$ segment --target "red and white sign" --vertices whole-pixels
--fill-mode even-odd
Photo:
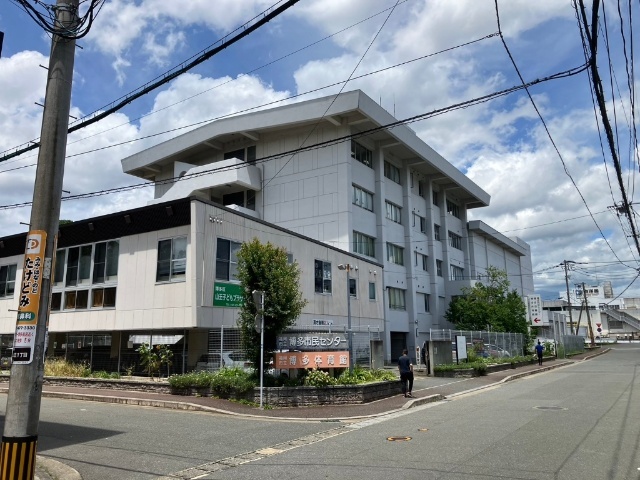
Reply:
[[[349,351],[314,351],[312,352],[297,352],[275,353],[275,368],[282,369],[296,369],[300,368],[304,369],[321,368],[349,368]]]

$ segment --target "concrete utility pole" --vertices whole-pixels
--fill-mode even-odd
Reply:
[[[570,322],[570,329],[572,334],[574,334],[573,325],[572,311],[572,307],[568,281],[569,277],[568,272],[570,270],[570,266],[580,263],[578,262],[568,260],[564,260],[559,266],[564,266],[566,288]],[[577,330],[576,328],[575,334],[577,334]]]
[[[29,232],[27,238],[14,343],[13,358],[1,450],[0,470],[1,480],[34,479],[38,428],[51,291],[51,277],[54,262],[60,210],[75,51],[75,40],[64,38],[56,34],[52,40],[39,152]],[[55,28],[57,32],[71,35],[78,23],[78,0],[58,0],[55,7],[56,19]]]
[[[582,286],[583,297],[584,299],[587,317],[589,334],[590,338],[590,343],[593,348],[595,345],[594,333],[593,332],[591,321],[588,301],[586,295],[585,284],[583,281]]]

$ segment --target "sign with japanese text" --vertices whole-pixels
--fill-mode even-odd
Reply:
[[[227,307],[238,308],[242,306],[243,304],[242,288],[240,284],[226,283],[215,282],[214,287],[213,307]]]
[[[40,308],[42,272],[45,259],[44,259],[47,232],[38,230],[28,233],[27,239],[20,292],[20,296],[14,340],[14,347],[11,361],[16,364],[30,364],[33,360],[33,353],[35,345],[38,312]]]
[[[295,369],[300,368],[304,369],[315,368],[349,368],[349,351],[318,351],[313,353],[299,352],[275,353],[275,368],[280,369]]]
[[[282,350],[320,350],[344,348],[347,343],[346,335],[342,334],[316,333],[312,334],[285,334],[277,336],[277,349]]]

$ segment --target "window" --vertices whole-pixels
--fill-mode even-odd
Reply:
[[[56,251],[55,262],[54,280],[53,285],[54,287],[63,285],[66,259],[66,249],[59,249]]]
[[[460,267],[452,265],[450,265],[450,279],[453,280],[463,280],[464,278],[464,269]]]
[[[447,200],[446,203],[447,209],[447,213],[448,213],[458,218],[460,218],[460,207],[456,204],[449,200]]]
[[[434,224],[434,238],[436,241],[440,241],[441,240],[440,235],[440,226],[436,224]]]
[[[375,239],[361,233],[354,231],[353,234],[353,252],[372,257],[375,257]]]
[[[402,310],[406,310],[405,301],[405,290],[390,287],[388,288],[389,300],[389,308],[392,309]]]
[[[357,297],[357,283],[356,279],[353,278],[349,278],[349,295],[352,297]]]
[[[384,173],[385,177],[389,179],[398,184],[402,184],[401,183],[400,169],[396,166],[385,160],[384,165]]]
[[[246,161],[250,163],[254,163],[256,159],[256,146],[255,145],[235,150],[224,153],[223,158],[224,160],[236,158],[243,161]]]
[[[391,243],[387,243],[387,260],[392,263],[400,265],[404,265],[403,254],[403,248],[398,246]]]
[[[119,241],[109,241],[95,244],[94,253],[93,283],[96,284],[108,282],[117,280],[118,261],[119,253]]]
[[[430,295],[428,294],[422,294],[424,302],[424,311],[425,313],[429,313],[430,311]]]
[[[434,190],[432,194],[432,202],[434,206],[438,206],[439,205],[438,192]]]
[[[373,211],[373,194],[355,185],[353,185],[353,198],[352,203],[369,211]]]
[[[0,266],[0,298],[5,297],[13,297],[15,290],[15,284],[17,268],[17,264],[13,265],[6,265]]]
[[[90,275],[92,251],[93,245],[85,245],[80,247],[72,247],[67,250],[67,256],[66,273],[65,286],[72,286],[85,285],[90,283],[91,279]]]
[[[237,281],[236,275],[237,271],[237,253],[241,247],[241,243],[235,242],[229,240],[218,238],[217,240],[216,257],[216,271],[215,278],[218,280]]]
[[[109,288],[97,288],[92,290],[92,298],[91,307],[96,308],[115,307],[116,291],[116,287],[111,287]]]
[[[365,147],[356,142],[353,139],[351,142],[351,157],[355,159],[368,167],[372,168],[372,164],[373,152]]]
[[[437,276],[441,277],[443,276],[442,267],[442,260],[436,260],[436,270]]]
[[[158,253],[156,281],[160,282],[182,280],[186,277],[186,256],[187,238],[184,236],[158,241]]]
[[[244,191],[236,192],[223,195],[222,202],[224,206],[236,205],[242,207],[252,210],[255,210],[255,190],[246,190]]]
[[[65,301],[64,308],[65,310],[74,309],[88,309],[88,302],[89,290],[73,290],[71,291],[65,291]]]
[[[415,266],[420,268],[424,271],[428,271],[428,256],[421,254],[417,252],[413,252],[415,253]]]
[[[462,248],[462,237],[450,231],[448,233],[448,237],[449,241],[448,242],[451,247],[461,250]]]
[[[396,223],[401,224],[401,213],[402,209],[398,206],[387,201],[385,202],[386,210],[386,218]]]
[[[371,300],[375,300],[376,298],[376,284],[373,282],[369,282],[369,299]]]
[[[119,248],[119,240],[110,240],[87,245],[58,249],[56,253],[50,311],[86,309],[91,308],[114,308],[116,300],[116,284],[118,277]]]
[[[422,233],[426,233],[426,218],[421,216],[414,213],[413,216],[413,226],[419,226]]]
[[[426,185],[421,181],[419,181],[418,184],[418,194],[419,196],[424,198],[425,196],[426,189]]]
[[[315,260],[315,292],[320,293],[331,294],[331,263],[319,260]]]

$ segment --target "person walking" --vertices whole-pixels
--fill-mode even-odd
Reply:
[[[408,356],[408,350],[404,348],[402,356],[398,360],[398,367],[400,375],[400,379],[402,384],[402,392],[405,397],[412,397],[413,377],[413,366],[409,357]]]
[[[535,346],[535,350],[537,354],[538,361],[538,365],[542,365],[543,363],[543,356],[544,346],[542,345],[541,344],[540,340],[538,340],[538,344]]]

